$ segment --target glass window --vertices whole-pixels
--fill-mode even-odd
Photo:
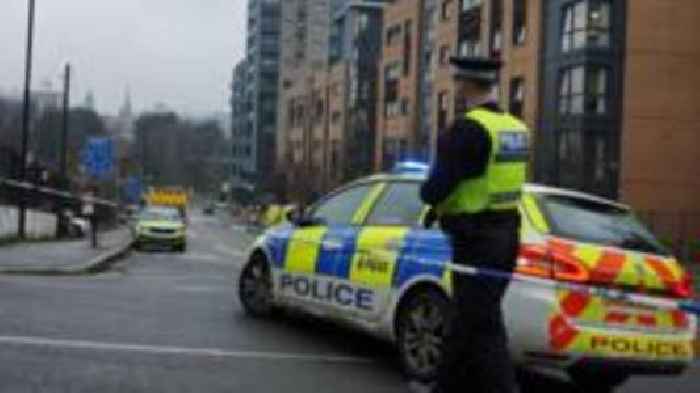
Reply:
[[[608,75],[609,72],[607,68],[599,66],[585,66],[580,65],[565,69],[562,74],[560,79],[559,98],[559,109],[561,114],[603,114],[607,113]]]
[[[578,49],[599,47],[598,48],[610,47],[610,30],[611,26],[610,15],[611,10],[610,5],[610,0],[580,0],[565,7],[563,11],[562,24],[562,50],[565,52]]]
[[[582,134],[579,130],[564,129],[559,131],[557,151],[557,167],[559,171],[558,181],[558,185],[565,187],[570,187],[575,188],[581,184],[581,180],[583,168],[583,147]]]
[[[366,14],[360,14],[357,20],[357,33],[362,32],[366,30],[368,26],[369,22],[368,15]]]
[[[545,195],[538,198],[544,213],[547,217],[554,235],[578,241],[602,244],[643,252],[647,252],[666,255],[668,251],[663,247],[644,225],[639,222],[632,212],[614,205],[580,198],[557,195]]]
[[[441,20],[448,20],[449,18],[451,3],[452,5],[452,0],[445,0],[442,2],[441,9]]]
[[[450,49],[448,45],[444,45],[440,47],[439,58],[440,65],[444,66],[448,64],[449,60],[449,58],[450,52],[449,54]]]
[[[467,39],[462,41],[459,46],[459,55],[467,57],[470,56],[480,56],[480,46],[478,40],[471,40]]]
[[[522,117],[523,108],[524,104],[524,98],[525,92],[524,79],[521,77],[516,77],[511,80],[510,93],[510,99],[509,112],[515,116]]]
[[[482,1],[483,0],[462,0],[462,9],[463,11],[467,11],[479,5],[481,5]]]
[[[325,225],[351,225],[353,217],[356,211],[364,200],[370,189],[375,185],[371,184],[367,184],[353,187],[330,196],[320,202],[313,210],[312,218],[322,220]]]
[[[416,225],[423,208],[423,204],[420,200],[419,195],[420,184],[415,182],[397,182],[390,185],[385,193],[375,205],[367,220],[366,225],[392,225],[411,226]]]
[[[444,91],[439,93],[437,98],[438,102],[438,111],[437,115],[438,130],[441,131],[446,129],[447,125],[447,119],[449,107],[448,100],[448,91]]]
[[[513,5],[513,32],[512,41],[515,46],[523,45],[525,41],[526,37],[526,16],[526,0],[514,0]]]
[[[412,53],[412,20],[407,20],[404,25],[404,33],[403,56],[403,71],[404,77],[410,73]]]
[[[391,27],[387,30],[386,37],[386,42],[387,46],[391,46],[396,40],[400,35],[402,29],[401,24],[398,24]]]

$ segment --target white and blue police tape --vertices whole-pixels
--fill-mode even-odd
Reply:
[[[25,182],[9,179],[0,178],[0,185],[5,184],[12,187],[27,190],[34,190],[41,193],[77,200],[86,203],[91,203],[99,205],[103,205],[113,207],[119,207],[117,203],[107,200],[91,197],[75,195],[65,191],[39,186],[29,182]]]
[[[700,303],[690,300],[679,300],[655,297],[637,294],[615,289],[591,286],[587,285],[568,282],[564,282],[529,276],[517,273],[511,273],[493,269],[463,265],[451,263],[443,264],[421,261],[421,263],[435,265],[446,266],[453,272],[479,277],[529,283],[555,289],[564,289],[593,296],[597,296],[613,300],[622,301],[638,305],[651,307],[668,310],[678,310],[693,314],[700,316]]]

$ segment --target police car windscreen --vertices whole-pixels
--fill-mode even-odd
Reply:
[[[568,196],[554,195],[542,195],[538,199],[549,222],[554,235],[577,241],[610,245],[630,250],[665,255],[670,254],[665,248],[635,216],[631,211],[606,203]]]

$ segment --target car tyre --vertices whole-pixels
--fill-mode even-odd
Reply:
[[[445,331],[448,306],[448,298],[438,289],[427,288],[410,295],[400,307],[397,317],[397,344],[402,368],[409,379],[424,382],[431,382],[436,379],[438,366],[442,356],[442,343]]]
[[[256,253],[251,258],[242,271],[239,280],[239,298],[245,311],[250,315],[256,317],[269,317],[272,313],[272,281],[270,268],[265,257],[262,254]]]

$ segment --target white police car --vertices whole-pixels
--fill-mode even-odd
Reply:
[[[444,265],[451,260],[450,244],[438,228],[423,228],[422,221],[426,209],[417,196],[425,169],[408,167],[398,173],[376,175],[352,183],[333,192],[288,223],[267,230],[255,243],[239,280],[239,296],[247,313],[264,317],[280,307],[294,308],[361,329],[396,344],[405,370],[410,376],[426,380],[433,377],[440,357],[445,306],[451,293],[450,270]],[[514,281],[507,291],[503,305],[513,358],[520,367],[557,373],[589,391],[605,390],[622,383],[633,374],[680,374],[694,358],[692,345],[697,325],[696,317],[685,313],[644,307],[570,290]],[[690,298],[692,294],[689,276],[624,205],[581,193],[527,184],[522,198],[522,244],[517,270],[521,274],[561,283],[573,283],[598,288],[615,288],[634,293],[642,292],[664,298]]]

